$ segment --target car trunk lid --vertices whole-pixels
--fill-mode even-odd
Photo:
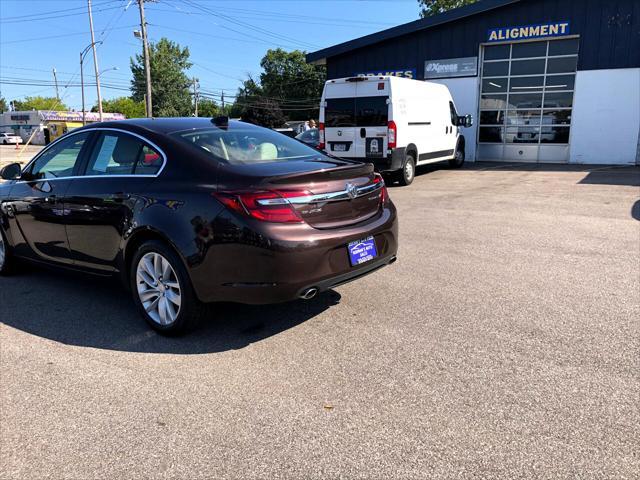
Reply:
[[[382,183],[376,178],[372,165],[325,157],[313,159],[261,164],[254,164],[249,167],[229,167],[239,183],[252,185],[251,190],[277,192],[282,199],[260,200],[264,206],[288,205],[296,211],[300,218],[313,227],[321,229],[337,228],[362,222],[373,216],[379,211]],[[222,190],[234,190],[233,185],[221,185]]]

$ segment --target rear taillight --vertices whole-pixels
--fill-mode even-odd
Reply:
[[[292,205],[287,199],[289,197],[299,197],[309,195],[309,192],[303,191],[288,191],[284,192],[266,191],[261,191],[257,192],[217,192],[212,195],[230,210],[242,215],[248,216],[261,221],[280,223],[301,223],[304,221]]]
[[[395,122],[392,120],[388,122],[388,148],[393,149],[391,148],[396,148],[397,142],[397,128]]]
[[[389,201],[389,197],[387,188],[383,178],[380,174],[376,173],[373,181],[375,185],[376,184],[382,184],[380,196],[380,201],[381,205],[387,205]]]
[[[322,151],[325,147],[325,127],[324,123],[319,123],[319,143],[318,148]]]

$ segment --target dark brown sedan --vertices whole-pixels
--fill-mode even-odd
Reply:
[[[369,164],[332,158],[277,132],[224,118],[213,119],[187,118],[183,119],[145,119],[104,123],[74,130],[40,152],[22,171],[16,164],[3,169],[0,182],[0,274],[10,273],[21,259],[48,263],[101,275],[120,275],[133,294],[134,301],[149,324],[162,333],[179,333],[192,326],[204,313],[203,303],[221,301],[261,304],[313,298],[317,293],[358,278],[396,261],[398,219],[382,179]]]

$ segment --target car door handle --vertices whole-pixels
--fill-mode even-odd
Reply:
[[[57,199],[57,196],[55,195],[50,195],[52,196],[45,197],[44,200],[45,203],[56,203]]]
[[[130,199],[131,195],[130,194],[126,194],[122,192],[118,192],[109,197],[110,201],[121,202]]]

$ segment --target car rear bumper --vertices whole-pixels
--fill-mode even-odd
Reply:
[[[190,267],[191,278],[198,297],[203,302],[226,301],[250,304],[263,304],[278,303],[297,299],[308,289],[313,288],[324,291],[367,275],[395,261],[398,247],[398,225],[395,207],[390,203],[378,216],[361,224],[339,229],[319,230],[306,225],[283,225],[281,230],[274,233],[272,228],[269,237],[265,237],[258,231],[247,231],[246,227],[232,230],[241,235],[235,238],[227,238],[226,242],[211,246],[201,264]],[[378,255],[374,260],[351,267],[346,244],[370,236],[374,237]],[[229,227],[230,216],[224,213],[217,223],[219,227]]]

